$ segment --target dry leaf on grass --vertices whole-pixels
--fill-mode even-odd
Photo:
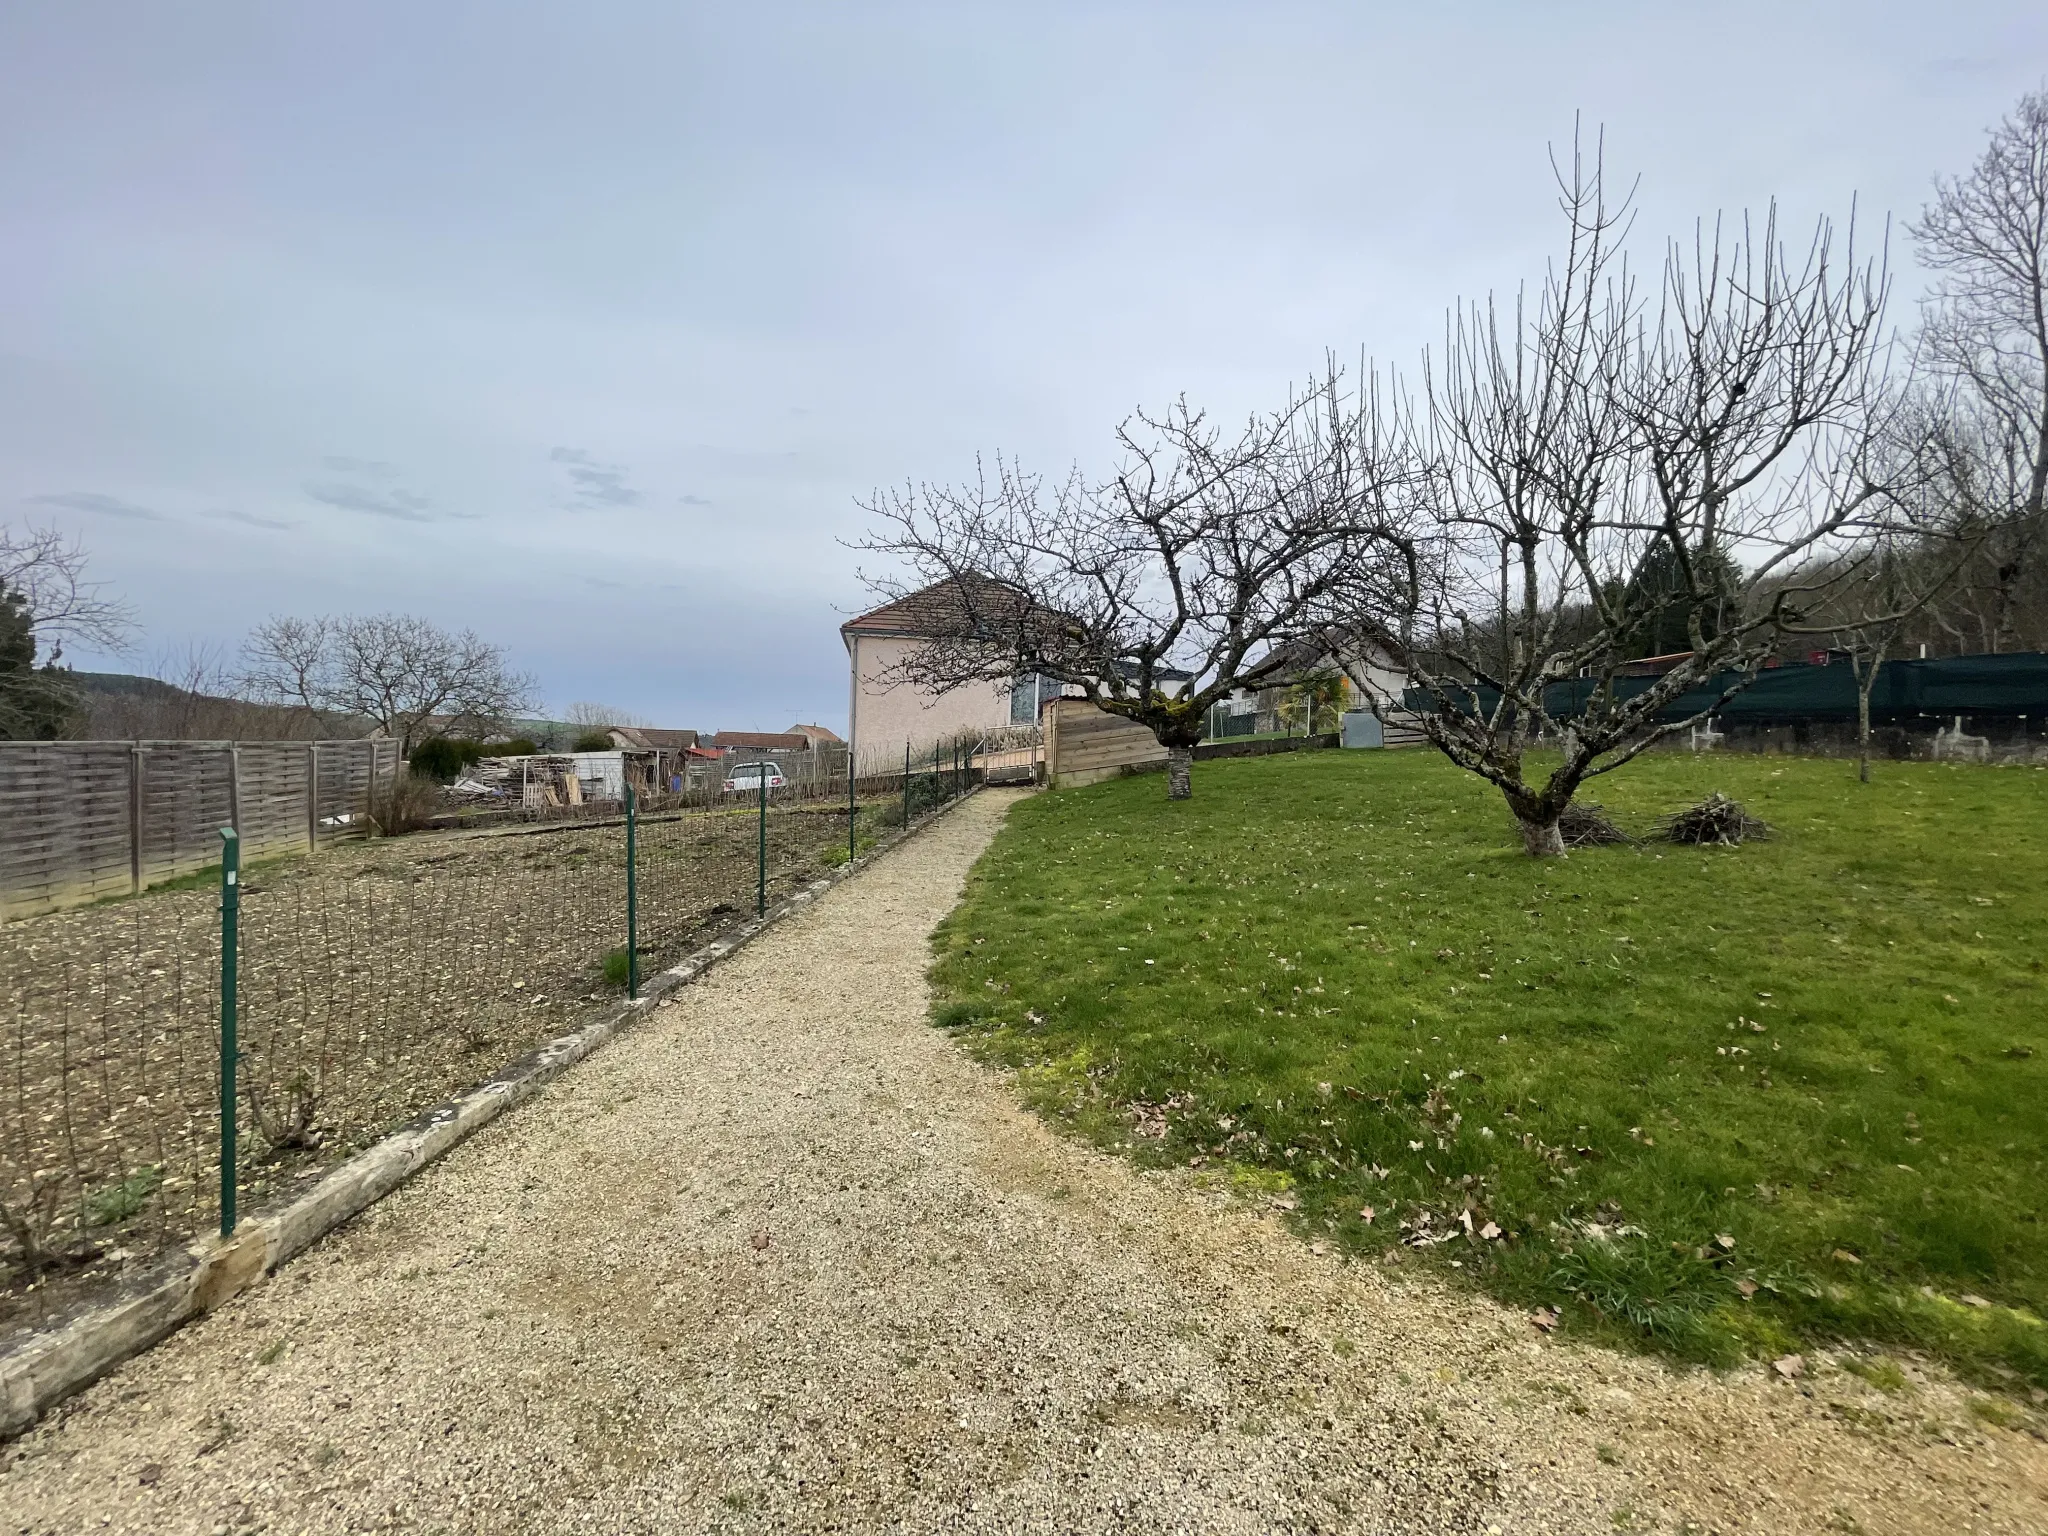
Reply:
[[[1359,1217],[1368,1224],[1372,1224],[1376,1218],[1376,1209],[1370,1205],[1360,1208]]]
[[[1540,1330],[1546,1333],[1553,1331],[1559,1324],[1560,1316],[1556,1308],[1540,1308],[1529,1314],[1529,1320]]]
[[[1757,1292],[1759,1288],[1758,1284],[1752,1280],[1746,1278],[1735,1281],[1735,1287],[1745,1300],[1752,1298]]]
[[[1785,1380],[1791,1380],[1803,1374],[1805,1367],[1804,1357],[1795,1353],[1780,1357],[1772,1362],[1772,1369]]]
[[[770,1246],[770,1238],[769,1233],[764,1230],[755,1232],[750,1239],[751,1245],[755,1251],[764,1251]]]

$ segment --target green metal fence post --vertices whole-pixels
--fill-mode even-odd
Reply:
[[[768,781],[767,764],[764,760],[758,771],[759,804],[757,890],[757,915],[765,914],[766,861],[767,809],[768,803]]]
[[[220,828],[222,842],[220,1002],[220,1231],[223,1238],[230,1236],[236,1225],[237,1162],[236,1127],[238,1045],[237,1028],[239,881],[239,836],[233,828]]]
[[[911,746],[907,739],[905,745],[904,769],[902,795],[902,823],[905,830],[909,828],[911,807]]]
[[[853,862],[857,854],[856,826],[857,816],[857,783],[852,744],[849,742],[847,761],[849,780],[849,795],[848,800],[849,814],[848,845],[849,865]]]
[[[637,999],[639,978],[637,931],[637,883],[636,879],[637,845],[636,799],[632,785],[626,784],[624,791],[625,815],[626,872],[627,981],[629,999]]]

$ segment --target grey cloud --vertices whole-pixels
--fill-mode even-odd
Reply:
[[[343,473],[363,475],[381,479],[395,478],[399,472],[397,467],[386,462],[343,456],[325,456],[322,461],[324,467]]]
[[[558,446],[550,454],[550,461],[564,465],[576,499],[585,505],[625,506],[640,502],[640,493],[625,483],[623,466],[597,462],[587,451]]]
[[[109,495],[88,492],[47,493],[29,499],[29,503],[132,520],[164,520],[162,514]]]
[[[715,505],[710,499],[692,494],[686,494],[680,498],[680,504],[687,506],[706,507]]]
[[[234,509],[219,509],[204,514],[211,518],[239,523],[247,526],[272,530],[288,530],[301,526],[297,522],[268,518]]]
[[[429,512],[430,501],[400,488],[378,490],[341,482],[308,483],[304,488],[306,494],[316,500],[338,508],[410,522],[425,523],[441,520],[440,515]]]

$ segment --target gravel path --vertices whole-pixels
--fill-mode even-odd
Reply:
[[[1052,1135],[924,1021],[927,936],[1005,811],[1009,797],[987,792],[694,985],[633,1033],[262,1286],[94,1388],[0,1455],[0,1530],[615,1532],[837,1530],[1584,1532],[1622,1530],[2039,1532],[2048,1528],[2048,1457],[2037,1440],[1975,1420],[1963,1393],[1932,1383],[1889,1397],[1836,1370],[1788,1384],[1753,1373],[1722,1380],[1541,1339],[1523,1319],[1417,1275],[1322,1255],[1194,1174],[1144,1174]]]

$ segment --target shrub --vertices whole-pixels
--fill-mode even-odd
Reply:
[[[437,737],[423,742],[415,748],[408,758],[408,766],[413,774],[442,783],[452,782],[465,767],[477,762],[484,754],[484,749],[476,742],[459,738]]]
[[[574,752],[588,752],[613,750],[614,745],[608,733],[596,730],[580,732],[572,742],[570,750]]]
[[[248,1103],[257,1128],[271,1152],[318,1147],[320,1141],[314,1126],[319,1096],[315,1082],[305,1068],[299,1068],[281,1083],[263,1085],[251,1082],[247,1094]]]
[[[481,755],[487,757],[532,756],[540,751],[536,741],[526,737],[514,737],[507,740],[481,743]]]
[[[1658,835],[1665,840],[1678,844],[1733,846],[1749,841],[1766,839],[1772,831],[1767,823],[1749,814],[1743,804],[1716,791],[1696,804],[1664,818],[1658,825]]]
[[[424,828],[445,809],[445,799],[441,786],[432,779],[419,776],[408,770],[397,773],[374,794],[370,811],[372,822],[382,835],[394,836]]]
[[[85,1196],[83,1213],[88,1226],[114,1225],[127,1220],[140,1212],[161,1184],[163,1176],[161,1166],[151,1165],[142,1168],[113,1184],[98,1189]]]

